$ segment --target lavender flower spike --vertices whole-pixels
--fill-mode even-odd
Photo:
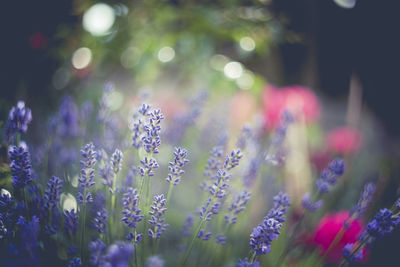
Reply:
[[[77,214],[74,209],[69,210],[71,211],[65,211],[64,214],[64,225],[66,234],[70,237],[71,237],[76,234],[78,223],[78,218]]]
[[[244,210],[247,203],[250,200],[251,194],[245,190],[239,194],[232,203],[228,210],[230,211],[231,215],[226,213],[225,218],[226,223],[231,224],[235,224],[237,221],[237,215]]]
[[[144,266],[147,267],[164,267],[164,260],[159,256],[152,256],[148,258]]]
[[[81,163],[82,171],[81,169],[81,174],[78,180],[79,182],[79,188],[80,190],[78,194],[78,199],[80,203],[88,202],[92,202],[93,200],[92,194],[90,192],[86,192],[86,189],[95,185],[94,178],[94,166],[96,163],[96,151],[93,143],[89,143],[81,150],[81,154],[82,158]]]
[[[250,245],[256,255],[266,254],[270,251],[272,242],[277,239],[280,233],[279,231],[282,226],[282,224],[285,220],[284,216],[290,203],[289,197],[283,193],[279,193],[274,199],[274,205],[262,222],[254,229],[250,236]]]
[[[93,220],[93,226],[96,231],[100,234],[104,234],[106,231],[108,215],[107,210],[103,208],[102,210],[97,211],[96,216]]]
[[[98,239],[95,241],[90,242],[89,246],[89,250],[91,254],[90,261],[90,263],[94,266],[103,266],[104,263],[105,265],[105,256],[106,245],[99,239]]]
[[[350,214],[356,218],[358,218],[363,215],[363,214],[367,208],[372,199],[373,195],[375,191],[375,186],[373,183],[369,183],[365,185],[364,190],[357,204],[353,209]]]
[[[82,262],[80,258],[76,257],[74,258],[69,262],[68,267],[80,267],[82,266]]]
[[[110,245],[107,251],[106,259],[109,265],[105,264],[104,266],[114,266],[118,267],[129,266],[129,262],[134,254],[135,248],[134,250],[134,246],[130,243],[121,242],[117,242],[117,243]]]
[[[138,167],[139,173],[142,177],[146,176],[146,175],[150,177],[153,176],[154,176],[153,169],[155,169],[159,167],[158,163],[157,162],[154,158],[150,158],[146,157],[144,159],[140,161],[142,165]]]
[[[111,160],[111,164],[113,168],[114,173],[117,174],[120,170],[122,166],[122,160],[123,156],[122,152],[118,149],[117,148],[113,154],[112,153]]]
[[[15,188],[23,189],[26,185],[32,181],[31,165],[29,152],[25,146],[21,146],[17,147],[15,146],[11,146],[8,152],[10,160],[11,160],[10,165],[12,177],[12,183]]]
[[[56,207],[60,199],[61,190],[62,186],[62,180],[55,176],[53,176],[49,181],[47,184],[48,188],[45,192],[44,198],[45,202],[45,206],[46,208],[51,210],[55,207]]]
[[[137,190],[132,188],[128,188],[127,193],[125,193],[123,199],[122,198],[123,212],[122,210],[123,217],[121,220],[130,228],[136,228],[138,222],[142,221],[142,220],[144,216],[140,214],[141,210],[138,207],[138,202],[139,196]],[[129,233],[127,237],[128,241],[134,239],[136,243],[137,241],[138,243],[141,239],[142,235],[137,235],[135,230],[135,233]]]
[[[6,130],[7,139],[10,140],[17,132],[21,133],[25,133],[26,132],[28,128],[28,124],[31,122],[32,118],[31,110],[29,108],[25,107],[25,105],[24,101],[18,101],[17,105],[11,109],[9,115]]]
[[[160,123],[161,125],[161,120],[165,118],[159,109],[156,109],[149,113],[149,123],[143,126],[146,135],[142,137],[143,146],[147,153],[157,154],[159,152],[158,149],[161,144],[161,140],[159,135],[161,130]]]
[[[178,185],[181,179],[181,175],[184,174],[183,166],[186,165],[189,160],[186,159],[187,155],[187,150],[177,147],[179,148],[175,148],[174,155],[175,157],[173,162],[169,162],[169,166],[168,168],[170,173],[169,173],[167,179],[166,177],[166,182],[173,183],[174,186]]]
[[[151,207],[151,211],[149,211],[149,216],[150,214],[151,218],[149,221],[150,224],[153,225],[154,229],[149,228],[148,233],[149,237],[155,239],[159,239],[168,226],[169,225],[165,223],[165,219],[161,217],[163,216],[167,209],[165,207],[166,203],[166,199],[165,199],[163,194],[159,195],[154,197],[153,205]]]
[[[259,267],[261,266],[259,262],[257,261],[252,262],[254,263],[250,263],[246,257],[244,260],[239,259],[239,261],[237,265],[235,266],[238,267]]]

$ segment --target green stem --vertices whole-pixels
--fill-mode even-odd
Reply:
[[[275,267],[277,267],[281,266],[284,260],[289,253],[291,248],[292,248],[292,244],[295,236],[296,231],[297,232],[301,225],[305,216],[305,213],[303,213],[297,223],[295,227],[291,233],[289,239],[288,244],[285,248],[281,255],[280,255],[276,264],[275,263]]]
[[[203,218],[200,222],[198,227],[190,242],[188,249],[186,252],[182,262],[181,266],[185,266],[185,265],[193,247],[195,241],[204,223],[206,223],[205,217],[206,219],[209,209],[212,205],[217,193],[219,189],[220,184],[218,184],[218,186],[213,196],[212,197],[210,202],[204,214]]]
[[[250,263],[253,264],[256,259],[257,255],[256,256],[256,252],[253,252],[253,253],[250,259]]]
[[[85,224],[86,210],[86,199],[85,195],[86,191],[86,188],[84,188],[83,191],[83,201],[82,205],[81,222],[81,230],[80,247],[80,253],[81,259],[83,262],[84,244]]]
[[[172,181],[171,180],[169,187],[168,193],[167,194],[166,205],[167,207],[170,200],[170,198],[172,194],[173,188],[174,186]]]
[[[112,230],[116,227],[113,227],[115,212],[115,208],[116,190],[116,175],[114,172],[113,179],[112,190],[111,197],[111,201],[110,218],[110,225],[109,229],[110,237],[110,241],[112,240],[113,232]],[[114,232],[115,234],[115,231]]]

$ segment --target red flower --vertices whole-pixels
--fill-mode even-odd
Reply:
[[[341,230],[345,221],[349,219],[350,215],[349,211],[342,211],[340,212],[326,215],[322,218],[318,224],[316,229],[313,234],[312,239],[312,243],[318,247],[322,256],[327,251],[331,244],[334,240],[336,236]],[[342,251],[345,245],[349,243],[355,243],[357,239],[364,227],[360,220],[353,220],[349,226],[344,232],[342,236],[338,242],[331,248],[326,256],[326,261],[333,263],[339,263],[342,258]]]
[[[266,128],[273,129],[279,124],[282,112],[286,110],[290,111],[294,116],[304,116],[305,122],[310,123],[315,121],[318,119],[320,112],[320,108],[318,100],[315,94],[310,90],[304,87],[298,86],[286,87],[278,89],[270,84],[262,93],[263,110]]]
[[[326,144],[329,151],[340,153],[343,155],[347,155],[356,152],[360,147],[362,143],[362,134],[356,129],[345,127],[342,127],[334,129],[327,134]]]

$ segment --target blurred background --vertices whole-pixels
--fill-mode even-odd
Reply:
[[[280,103],[302,106],[309,136],[313,137],[309,143],[310,158],[315,169],[326,163],[326,153],[339,154],[352,158],[358,179],[353,183],[359,185],[367,179],[379,183],[380,197],[376,205],[390,205],[395,197],[399,179],[398,174],[400,119],[398,115],[398,77],[399,47],[397,10],[399,6],[396,1],[351,0],[303,0],[299,1],[277,0],[238,1],[232,0],[210,1],[94,1],[42,0],[38,1],[7,1],[2,4],[0,118],[7,118],[10,108],[21,98],[31,108],[35,123],[31,124],[30,143],[37,144],[42,142],[44,125],[51,131],[48,121],[53,113],[57,113],[61,103],[68,105],[65,96],[72,97],[83,112],[86,103],[95,103],[106,92],[111,92],[108,96],[111,111],[128,112],[148,95],[157,102],[167,116],[173,118],[190,109],[191,103],[186,100],[202,92],[208,92],[213,108],[204,113],[215,115],[215,119],[232,134],[238,135],[242,125],[249,122],[260,126],[267,134],[277,126],[275,109],[281,109]],[[390,262],[394,255],[389,246],[382,250],[378,244],[371,262],[371,267],[384,259]],[[355,193],[340,201],[344,202],[358,198]],[[391,242],[398,242],[398,233]],[[212,122],[203,120],[204,127]]]

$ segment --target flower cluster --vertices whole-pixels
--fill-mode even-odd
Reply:
[[[152,177],[150,176],[154,176],[153,168],[154,169],[155,169],[159,167],[158,163],[157,162],[154,158],[150,158],[146,157],[144,159],[140,161],[141,165],[143,165],[138,167],[139,173],[142,177],[147,176]]]
[[[123,198],[122,200],[123,208],[124,208],[122,212],[123,216],[122,221],[130,228],[136,228],[138,222],[142,221],[142,220],[144,216],[140,214],[141,210],[138,207],[138,202],[139,196],[137,190],[132,188],[128,188],[127,192],[125,193]],[[142,234],[137,235],[135,230],[135,233],[130,232],[127,238],[129,240],[133,240],[136,242],[140,242],[141,238],[142,238]]]
[[[96,216],[93,220],[93,226],[96,231],[100,234],[104,234],[106,231],[108,216],[107,210],[103,208],[102,210],[97,211]]]
[[[47,184],[48,188],[45,192],[44,198],[45,202],[45,206],[46,208],[51,210],[56,207],[60,199],[60,197],[62,186],[62,180],[55,176],[53,176],[49,181]]]
[[[122,152],[118,149],[117,148],[113,154],[112,153],[111,160],[111,164],[113,168],[114,173],[117,174],[120,170],[122,166],[122,160],[123,156]]]
[[[142,118],[137,118],[140,116],[146,117],[151,107],[150,106],[146,104],[142,104],[137,113],[134,114],[134,119],[138,119],[133,123],[133,125],[132,146],[137,149],[138,149],[143,145],[142,140],[142,139],[144,132],[143,128],[144,122]]]
[[[29,108],[25,107],[25,105],[24,101],[18,101],[17,105],[10,110],[8,118],[8,122],[6,130],[6,134],[9,141],[16,133],[24,133],[26,132],[28,128],[28,124],[31,122],[32,118],[31,110]]]
[[[174,186],[178,185],[181,179],[181,175],[185,173],[184,172],[183,168],[187,163],[190,160],[186,159],[187,155],[187,150],[177,147],[179,148],[175,148],[174,155],[174,160],[173,162],[169,162],[169,166],[168,168],[170,173],[169,173],[167,179],[166,177],[166,182],[173,183]]]
[[[366,229],[368,234],[373,238],[376,239],[380,239],[384,236],[391,233],[395,227],[397,227],[400,223],[400,216],[396,215],[394,215],[392,211],[388,209],[384,208],[379,211],[371,222],[369,222]]]
[[[78,224],[78,218],[77,214],[74,209],[70,209],[72,210],[66,210],[64,213],[64,221],[65,231],[68,236],[72,237],[76,233]]]
[[[154,229],[149,228],[148,233],[149,237],[155,239],[159,239],[168,226],[169,225],[165,223],[165,219],[163,218],[162,217],[166,211],[167,210],[165,206],[166,204],[166,199],[165,199],[163,194],[159,195],[154,197],[153,205],[151,207],[151,211],[149,211],[149,216],[150,214],[151,218],[148,222],[149,222],[149,224],[153,225]]]
[[[8,152],[10,160],[10,165],[12,177],[12,183],[15,188],[23,189],[26,185],[32,181],[32,173],[31,168],[30,155],[28,149],[24,146],[15,147],[17,146],[11,146]]]
[[[375,186],[373,183],[369,183],[365,185],[365,186],[361,196],[357,204],[353,209],[351,212],[352,217],[357,218],[358,218],[364,214],[364,213],[372,199],[373,195],[375,191]]]
[[[252,262],[254,263],[250,263],[247,258],[243,259],[245,260],[239,259],[238,265],[237,263],[236,267],[259,267],[261,266],[259,262],[257,261]]]
[[[86,192],[86,189],[95,185],[94,176],[94,170],[93,168],[96,163],[96,152],[93,143],[88,143],[90,144],[85,145],[81,152],[82,159],[81,162],[81,168],[82,166],[81,174],[78,180],[79,182],[80,190],[78,194],[78,199],[80,203],[88,202],[92,202],[93,200],[92,194],[90,192]]]
[[[345,170],[345,165],[344,160],[340,158],[336,158],[329,163],[328,167],[322,170],[320,178],[316,182],[316,187],[319,194],[328,193],[331,189],[331,187],[335,185],[339,177],[342,176]],[[314,212],[320,208],[323,204],[322,198],[314,202],[312,201],[310,193],[306,193],[302,199],[302,206],[309,211]]]
[[[231,224],[235,224],[237,221],[237,215],[244,210],[247,203],[250,200],[251,194],[245,190],[239,194],[232,203],[230,207],[229,208],[230,213],[232,213],[232,215],[228,214],[225,215],[225,219],[226,223]]]
[[[158,149],[161,144],[161,140],[159,135],[161,130],[160,123],[161,125],[161,120],[165,118],[159,109],[156,109],[149,113],[149,123],[144,125],[143,127],[144,131],[146,134],[142,139],[144,149],[149,153],[156,154],[160,151]]]
[[[285,220],[284,216],[290,203],[290,199],[288,195],[281,192],[276,196],[274,198],[274,204],[273,208],[269,211],[267,215],[259,225],[254,229],[250,236],[250,245],[256,255],[260,255],[268,253],[270,251],[272,242],[277,239],[280,233],[279,231],[282,226],[282,224]]]

